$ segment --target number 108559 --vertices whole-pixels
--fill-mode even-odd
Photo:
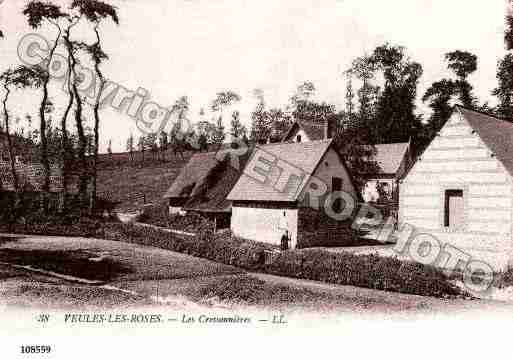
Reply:
[[[21,353],[24,354],[47,354],[51,352],[51,346],[45,345],[25,345],[21,346]]]

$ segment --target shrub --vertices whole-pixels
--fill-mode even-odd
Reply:
[[[82,217],[76,207],[72,207],[64,213],[51,209],[47,215],[40,208],[35,207],[28,211],[26,206],[18,204],[14,208],[19,212],[7,218],[4,216],[0,215],[0,231],[5,232],[25,234],[65,236],[98,237],[103,237],[103,227],[104,219],[100,217]]]
[[[382,257],[374,254],[368,255],[357,255],[349,253],[334,253],[316,249],[297,251],[276,252],[272,261],[266,265],[265,254],[270,245],[226,236],[211,236],[207,238],[186,236],[161,230],[157,228],[145,227],[129,224],[108,224],[104,231],[106,239],[123,241],[159,247],[196,256],[253,271],[260,271],[278,275],[327,282],[336,284],[357,286],[413,294],[438,297],[463,295],[463,293],[437,268],[416,263],[403,262],[396,258]]]
[[[89,237],[104,237],[103,228],[103,222],[99,220],[88,220],[82,219],[81,221],[70,224],[58,223],[53,222],[27,223],[18,223],[0,224],[0,232],[40,235],[53,236]]]
[[[202,233],[210,235],[214,232],[215,227],[214,222],[194,212],[189,212],[184,216],[177,214],[169,214],[167,206],[164,203],[156,206],[150,206],[145,208],[139,220],[142,223],[150,224],[161,227],[170,228],[186,232],[198,233]]]
[[[143,211],[138,220],[139,222],[144,223],[150,224],[162,227],[169,227],[169,213],[167,208],[163,203],[158,205],[154,205],[145,207]]]
[[[66,209],[63,211],[60,207],[61,197],[56,193],[52,193],[48,194],[48,207],[45,215],[41,206],[42,194],[38,192],[21,192],[18,196],[13,192],[0,191],[0,223],[14,223],[19,222],[39,224],[48,222],[55,223],[65,223],[70,224],[78,222],[81,216],[82,209],[77,195],[71,194],[67,194],[66,201]]]

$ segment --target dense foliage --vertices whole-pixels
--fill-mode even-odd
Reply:
[[[139,222],[186,232],[197,233],[213,233],[215,224],[213,222],[198,214],[190,212],[185,215],[175,214],[169,214],[167,206],[162,205],[160,206],[154,206],[146,207],[139,219]]]

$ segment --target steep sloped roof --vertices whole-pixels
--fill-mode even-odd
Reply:
[[[376,151],[375,155],[372,159],[376,162],[379,167],[378,174],[396,175],[407,153],[409,147],[409,143],[392,143],[390,144],[379,144],[373,145]]]
[[[329,135],[330,133],[332,138],[335,131],[336,125],[336,117],[330,117],[320,122],[313,122],[296,120],[286,132],[282,137],[282,141],[286,141],[289,139],[290,135],[295,129],[300,128],[307,134],[308,138],[312,141],[325,140],[325,127],[327,121]]]
[[[513,176],[513,123],[495,118],[495,117],[482,113],[473,111],[456,105],[456,109],[477,133],[488,148],[494,153],[497,158],[504,166],[509,173]]]
[[[245,168],[244,172],[228,196],[228,200],[249,201],[270,201],[293,202],[297,199],[300,194],[300,190],[310,177],[317,167],[324,155],[332,144],[332,140],[295,143],[278,143],[258,146],[252,155],[251,161],[258,153],[266,153],[273,156],[278,159],[284,161],[290,165],[301,170],[304,174],[294,183],[289,183],[283,191],[276,189],[273,185],[276,179],[280,176],[281,172],[278,166],[272,166],[273,169],[269,175],[266,182],[261,182],[251,176],[247,168]]]
[[[324,124],[317,124],[309,123],[305,121],[298,121],[297,120],[296,125],[300,127],[304,130],[308,137],[311,141],[315,141],[324,139]]]
[[[237,157],[236,167],[229,156],[223,161],[219,161],[217,165],[210,170],[209,174],[204,178],[202,183],[197,186],[193,195],[185,204],[184,209],[191,210],[209,212],[230,212],[232,202],[227,199],[228,195],[238,181],[247,162],[252,151],[248,151],[244,154]]]
[[[198,186],[200,186],[204,179],[208,174],[217,164],[219,162],[216,158],[216,152],[208,152],[204,153],[197,153],[193,155],[163,197],[167,199],[172,198],[189,198]]]

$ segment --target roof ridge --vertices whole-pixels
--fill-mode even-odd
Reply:
[[[502,119],[497,116],[497,115],[478,110],[465,107],[461,105],[455,105],[456,108],[462,110],[460,109],[467,111],[472,112],[486,116],[498,121],[513,125],[513,122],[509,121],[506,119]]]
[[[265,144],[260,144],[255,147],[258,147],[274,146],[281,145],[302,145],[315,144],[323,142],[328,142],[333,141],[333,138],[329,138],[331,139],[326,139],[314,140],[302,142],[276,142]]]

